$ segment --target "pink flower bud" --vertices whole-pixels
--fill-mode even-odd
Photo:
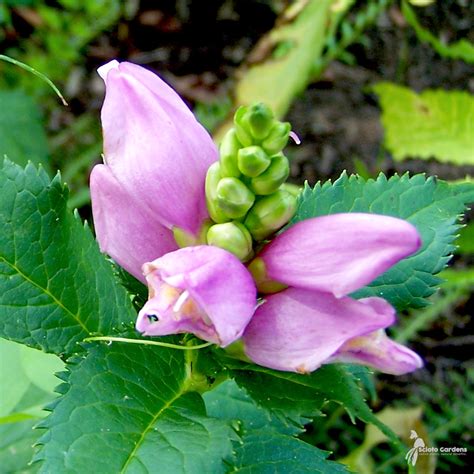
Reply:
[[[277,281],[286,285],[332,293],[338,297],[346,295],[368,284],[402,259],[416,252],[422,244],[417,230],[409,222],[396,218],[383,215],[356,213],[343,213],[324,216],[301,221],[279,235],[258,255],[265,265],[267,279]]]
[[[246,269],[236,257],[225,250],[212,246],[198,246],[184,248],[167,254],[150,263],[145,264],[143,269],[149,286],[149,299],[139,314],[136,325],[137,330],[145,335],[157,336],[189,332],[205,340],[213,342],[223,347],[229,345],[240,337],[252,316],[256,306],[256,290],[254,282]]]
[[[209,135],[174,91],[155,74],[139,66],[124,62],[112,61],[99,69],[99,73],[106,83],[106,95],[102,111],[102,121],[104,140],[104,165],[97,165],[91,176],[91,190],[93,211],[98,240],[102,249],[135,276],[139,276],[142,264],[178,247],[173,245],[171,229],[178,227],[193,235],[198,235],[202,223],[208,216],[204,192],[205,175],[210,165],[218,159],[218,152]]]
[[[382,298],[369,298],[357,300],[347,297],[337,298],[329,293],[290,288],[279,293],[267,297],[266,301],[260,305],[245,332],[243,338],[246,355],[257,364],[278,370],[305,373],[312,372],[323,364],[335,361],[353,362],[371,366],[391,374],[401,374],[410,372],[422,366],[421,359],[414,352],[388,339],[382,330],[392,324],[395,318],[395,309]]]

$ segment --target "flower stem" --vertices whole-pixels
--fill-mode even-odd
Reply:
[[[194,346],[182,346],[169,343],[149,340],[135,339],[117,337],[109,336],[97,336],[95,337],[84,338],[84,342],[96,341],[119,342],[123,342],[127,343],[149,345],[153,345],[176,349],[181,350],[196,350],[204,348],[209,346],[214,343],[210,342]]]

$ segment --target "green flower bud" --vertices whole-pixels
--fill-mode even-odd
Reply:
[[[232,253],[242,261],[246,260],[252,256],[252,238],[249,232],[244,225],[238,222],[229,222],[227,223],[213,225],[207,232],[207,243],[224,249]]]
[[[238,153],[238,167],[241,172],[246,176],[251,177],[255,177],[259,175],[266,170],[269,166],[271,162],[270,158],[266,154],[261,147],[257,146],[248,146],[250,147],[241,148]]]
[[[227,177],[220,180],[217,186],[217,204],[221,211],[228,217],[232,219],[237,219],[244,216],[252,206],[255,200],[254,194],[248,189],[246,185],[236,178]]]
[[[290,130],[291,132],[291,126],[289,122],[275,122],[267,138],[262,142],[262,146],[266,153],[270,155],[276,154],[282,150],[286,145],[288,141]]]
[[[237,155],[241,145],[237,138],[236,134],[235,129],[230,129],[225,135],[220,145],[220,170],[222,177],[240,177],[240,172],[237,163]]]
[[[248,123],[248,129],[253,137],[258,140],[263,140],[269,133],[274,123],[272,110],[269,107],[262,103],[258,103],[249,107],[244,117],[244,123]]]
[[[249,107],[244,106],[240,106],[237,110],[234,116],[234,124],[235,130],[237,137],[240,142],[244,147],[249,146],[253,144],[253,140],[248,129],[248,124],[245,118],[246,113]]]
[[[217,188],[218,184],[222,177],[220,170],[220,163],[215,161],[209,168],[207,172],[205,183],[205,191],[207,208],[210,216],[213,221],[218,223],[222,223],[226,222],[230,220],[219,208],[217,204]]]
[[[296,197],[286,191],[280,190],[272,194],[259,199],[252,208],[246,217],[244,223],[251,234],[256,241],[263,240],[275,232],[288,222],[294,214],[296,210]]]
[[[260,175],[251,179],[250,186],[253,192],[258,195],[268,195],[274,192],[285,182],[289,175],[289,163],[287,158],[282,152],[271,157],[271,162],[269,167]]]

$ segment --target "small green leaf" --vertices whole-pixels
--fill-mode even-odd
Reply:
[[[426,90],[419,95],[407,88],[390,83],[377,83],[373,88],[379,97],[382,109],[382,121],[385,131],[385,143],[395,160],[403,161],[408,158],[436,159],[441,162],[447,162],[459,165],[474,165],[474,97],[466,92],[458,91]]]
[[[207,417],[203,400],[197,392],[188,392],[192,367],[182,351],[146,346],[114,343],[110,345],[100,344],[92,346],[87,356],[69,365],[70,373],[66,384],[61,390],[64,394],[55,407],[53,412],[40,426],[48,430],[40,440],[43,445],[36,459],[42,460],[41,473],[69,472],[98,472],[106,474],[146,472],[200,474],[206,472],[225,473],[224,459],[230,461],[232,456],[232,440],[235,435],[227,422]]]
[[[6,160],[0,168],[0,226],[2,230],[0,237],[0,336],[57,354],[69,354],[79,350],[78,342],[91,335],[116,333],[121,325],[133,323],[136,315],[126,291],[116,283],[112,268],[101,253],[89,229],[76,217],[69,212],[66,205],[67,193],[58,176],[51,181],[43,170],[37,170],[30,164],[24,169]]]
[[[452,184],[422,175],[408,176],[395,176],[388,179],[382,174],[375,180],[365,180],[356,176],[348,176],[344,173],[337,181],[318,184],[312,189],[307,185],[300,197],[298,210],[290,225],[302,220],[323,215],[345,212],[364,212],[394,216],[410,221],[418,230],[422,239],[422,248],[414,255],[401,261],[375,280],[367,287],[355,293],[355,297],[380,296],[387,300],[399,310],[411,307],[421,307],[426,305],[425,299],[435,291],[441,280],[435,276],[446,266],[454,249],[453,241],[460,226],[455,222],[468,203],[474,202],[474,187],[473,183]]]
[[[30,160],[37,165],[41,163],[49,172],[49,153],[47,139],[44,129],[40,110],[38,106],[32,98],[20,91],[0,91],[0,160],[5,156],[24,167]]]

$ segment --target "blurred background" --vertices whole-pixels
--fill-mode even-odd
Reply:
[[[343,170],[370,179],[382,173],[425,173],[452,181],[471,180],[474,173],[474,2],[467,0],[424,1],[372,0],[303,0],[299,1],[269,0],[96,0],[0,0],[0,52],[45,74],[58,86],[69,105],[64,107],[46,82],[11,63],[0,61],[0,153],[21,164],[39,163],[53,176],[59,169],[70,190],[70,208],[77,208],[84,219],[91,219],[88,177],[92,166],[99,161],[102,147],[99,116],[105,88],[95,69],[111,59],[127,60],[150,68],[174,87],[218,141],[237,106],[263,100],[272,106],[278,115],[290,122],[303,143],[288,147],[292,180],[296,184],[338,178]],[[474,410],[473,324],[470,320],[474,282],[474,223],[461,230],[458,249],[450,269],[443,272],[445,283],[426,308],[402,315],[393,337],[417,350],[426,361],[425,369],[404,377],[370,376],[363,380],[373,407],[408,443],[411,428],[424,438],[426,445],[471,447]],[[334,459],[350,458],[364,472],[405,472],[405,461],[393,453],[381,435],[352,422],[340,407],[328,405],[325,410],[327,416],[308,426],[304,439],[332,452]],[[448,472],[460,472],[474,460],[472,456],[425,456],[417,463],[418,472]],[[0,423],[0,460],[8,454],[9,442]]]

